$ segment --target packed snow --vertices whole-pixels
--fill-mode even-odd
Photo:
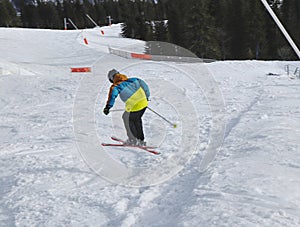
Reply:
[[[300,226],[300,77],[300,61],[218,61],[211,63],[196,63],[162,62],[123,58],[109,53],[109,48],[140,53],[144,45],[143,41],[121,38],[119,24],[108,27],[73,31],[67,31],[9,28],[0,28],[0,226],[279,226]],[[137,148],[102,147],[101,142],[113,142],[109,136],[126,137],[121,117],[124,104],[119,99],[109,116],[102,114],[110,84],[106,79],[107,71],[112,68],[116,68],[131,77],[140,77],[148,83],[151,91],[149,106],[170,121],[177,124],[176,129],[148,109],[143,118],[146,139],[148,144],[156,146],[161,155],[154,155]],[[85,73],[70,73],[72,67],[91,67],[92,71]]]

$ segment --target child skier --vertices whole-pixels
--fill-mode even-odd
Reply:
[[[113,106],[118,95],[120,95],[121,100],[125,103],[125,111],[122,117],[127,134],[128,138],[126,144],[134,145],[138,145],[145,146],[146,142],[144,141],[144,137],[142,121],[142,117],[147,107],[150,94],[149,88],[146,83],[142,80],[138,78],[128,78],[126,75],[120,74],[117,70],[113,69],[108,72],[108,79],[112,84],[110,88],[107,102],[103,112],[106,115],[108,115],[110,110]]]

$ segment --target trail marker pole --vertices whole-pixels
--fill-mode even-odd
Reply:
[[[269,13],[272,17],[274,21],[275,21],[277,25],[280,29],[282,33],[283,33],[285,37],[288,41],[290,45],[291,45],[293,49],[296,53],[299,59],[300,59],[300,52],[297,46],[292,39],[280,21],[276,15],[271,8],[266,0],[261,0],[261,1],[264,5],[266,9],[267,9]]]
[[[64,30],[67,30],[67,18],[64,18]]]
[[[78,30],[78,28],[69,17],[68,19],[69,21],[76,30]]]
[[[91,22],[97,27],[99,27],[97,23],[87,14],[86,15]]]

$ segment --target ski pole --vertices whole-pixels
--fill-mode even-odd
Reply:
[[[155,111],[151,108],[149,107],[147,107],[148,109],[160,117],[171,125],[175,128],[177,127],[177,124],[175,124],[170,121]]]
[[[124,109],[111,109],[110,112],[117,112],[124,111]]]

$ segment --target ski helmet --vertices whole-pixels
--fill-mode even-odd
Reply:
[[[115,69],[113,69],[109,71],[108,74],[108,78],[111,83],[113,83],[113,81],[115,74],[116,74],[120,73]]]

